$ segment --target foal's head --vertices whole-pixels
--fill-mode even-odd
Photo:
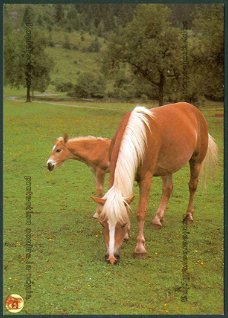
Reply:
[[[51,171],[55,168],[60,166],[64,161],[73,157],[72,153],[70,151],[67,147],[68,136],[65,133],[64,137],[59,137],[56,142],[54,146],[51,154],[47,162],[47,167],[49,171]]]
[[[127,216],[123,221],[114,221],[108,217],[103,213],[104,206],[106,202],[106,199],[95,197],[91,197],[98,205],[97,211],[98,219],[99,223],[103,226],[103,235],[106,247],[106,251],[105,258],[108,263],[113,264],[117,264],[120,258],[120,249],[123,243],[124,239],[128,239],[129,225],[129,217],[128,219],[129,209],[129,204],[133,201],[133,197],[125,200],[122,208],[125,209],[125,213]]]

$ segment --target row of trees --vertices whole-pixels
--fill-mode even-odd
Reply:
[[[100,73],[95,76],[91,73],[81,74],[76,85],[66,83],[60,87],[67,90],[71,96],[84,97],[101,97],[105,96],[126,98],[130,97],[144,97],[158,99],[161,106],[165,101],[174,101],[183,99],[195,102],[202,97],[217,99],[223,99],[224,51],[224,41],[223,6],[218,4],[194,6],[189,4],[188,10],[192,10],[192,15],[187,14],[185,5],[172,5],[168,6],[155,4],[147,5],[143,4],[135,5],[63,5],[44,5],[47,11],[38,10],[36,16],[30,6],[23,13],[23,21],[24,29],[27,35],[30,24],[31,40],[28,45],[26,38],[22,36],[20,32],[15,32],[16,21],[14,27],[14,32],[9,32],[11,26],[5,25],[5,79],[14,86],[18,86],[25,82],[28,89],[28,71],[32,79],[32,89],[39,90],[45,90],[50,81],[50,72],[53,65],[51,59],[45,52],[46,41],[42,33],[37,31],[36,24],[49,23],[45,27],[68,28],[71,23],[82,23],[78,26],[73,26],[83,30],[87,28],[93,35],[99,32],[106,37],[106,47],[100,54]],[[85,27],[87,18],[91,20]],[[122,20],[119,25],[115,21]],[[101,23],[103,25],[101,33]]]
[[[46,29],[49,31],[58,29],[60,30],[69,32],[74,31],[80,31],[89,32],[93,34],[97,34],[99,36],[105,36],[111,31],[120,26],[124,26],[131,20],[135,10],[136,4],[84,4],[76,3],[74,4],[46,4],[33,6],[34,10],[33,19],[33,24]],[[9,15],[14,17],[13,22],[15,28],[20,28],[26,5],[5,5],[5,14],[6,20]]]

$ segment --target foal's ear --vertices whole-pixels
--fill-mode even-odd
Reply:
[[[127,205],[130,205],[132,202],[134,198],[134,195],[130,197],[126,199],[125,198],[125,203],[127,203]]]
[[[64,142],[65,144],[68,140],[68,134],[66,133],[64,133],[64,136],[63,140],[64,138]]]
[[[106,200],[107,199],[99,198],[101,197],[91,196],[91,199],[95,202],[99,204],[104,205]]]

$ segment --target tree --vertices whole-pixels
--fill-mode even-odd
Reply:
[[[190,39],[190,79],[191,91],[196,97],[203,96],[214,99],[223,99],[224,93],[224,22],[224,7],[220,4],[215,4],[213,5],[204,5],[198,7],[193,22],[193,28]]]
[[[33,46],[32,37],[32,24],[33,12],[31,6],[26,6],[25,11],[23,19],[23,23],[25,30],[25,59],[26,57],[25,66],[25,74],[27,93],[26,102],[31,102],[30,91],[31,87],[32,71],[32,64],[31,62]]]
[[[64,21],[65,16],[64,9],[64,5],[62,4],[55,4],[54,7],[54,11],[55,9],[54,14],[55,21],[58,25],[62,25]]]
[[[52,60],[45,51],[46,43],[45,37],[37,30],[33,27],[31,22],[32,16],[32,12],[29,7],[25,12],[23,21],[24,25],[24,35],[20,30],[9,33],[5,35],[4,44],[4,59],[5,69],[4,67],[5,82],[10,84],[15,87],[25,86],[27,91],[26,98],[27,103],[31,101],[31,90],[35,90],[44,91],[48,85],[50,80],[49,74],[53,64]]]
[[[171,16],[171,10],[164,5],[152,5],[139,5],[132,20],[125,28],[121,29],[117,35],[113,35],[105,55],[106,69],[107,67],[107,62],[112,69],[124,62],[129,64],[133,73],[137,76],[147,80],[151,85],[152,89],[156,90],[159,101],[159,105],[163,104],[165,86],[168,78],[172,77],[172,81],[177,81],[181,73],[180,64],[181,57],[180,46],[180,33],[178,29],[171,26],[170,18]]]
[[[102,98],[104,97],[105,85],[105,81],[102,75],[96,73],[96,74],[92,72],[86,72],[79,75],[78,82],[74,87],[74,91],[70,93],[71,96],[75,96],[81,98]]]

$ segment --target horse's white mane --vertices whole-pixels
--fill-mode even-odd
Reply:
[[[106,201],[103,208],[102,213],[111,223],[116,224],[118,221],[122,224],[127,222],[128,218],[128,214],[125,205],[127,204],[125,200],[132,196],[133,185],[138,166],[142,162],[144,155],[147,142],[146,131],[146,127],[149,127],[149,118],[153,118],[153,113],[145,107],[137,106],[131,113],[121,143],[115,169],[113,185],[103,197]]]

